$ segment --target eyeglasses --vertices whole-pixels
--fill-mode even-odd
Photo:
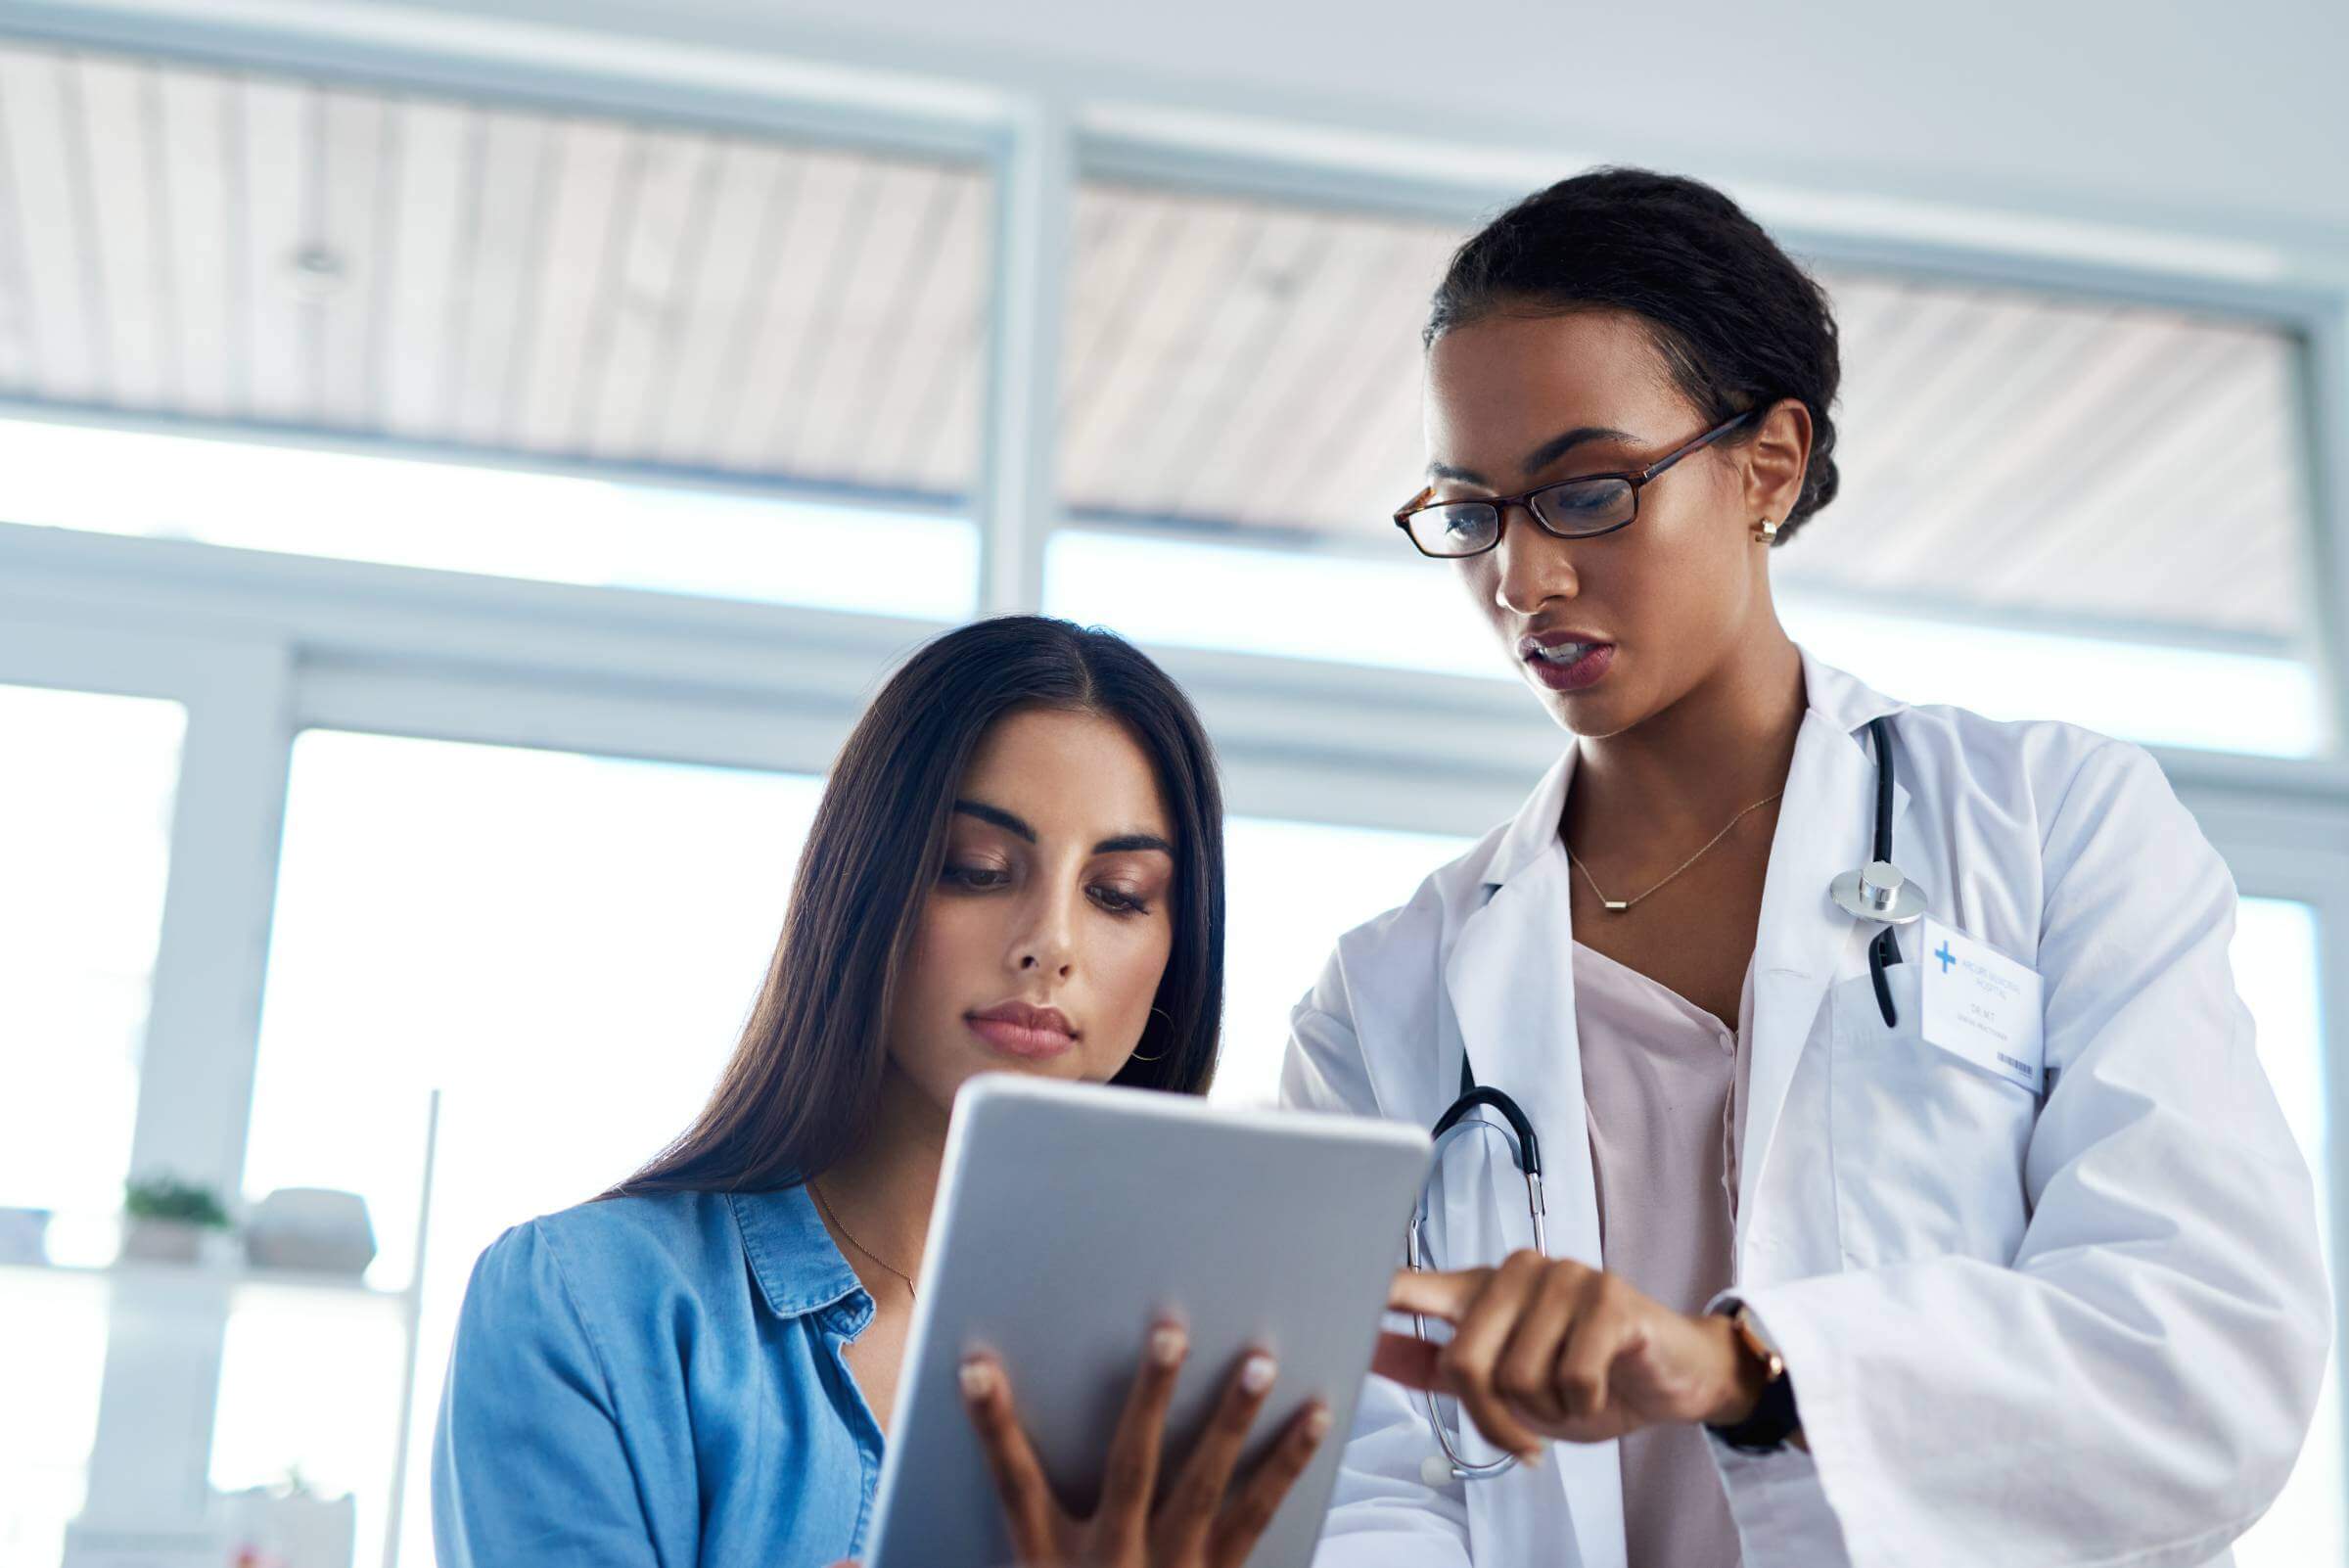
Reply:
[[[1421,492],[1393,518],[1422,555],[1442,559],[1459,559],[1486,553],[1498,545],[1507,510],[1522,505],[1544,531],[1562,538],[1592,538],[1627,527],[1636,519],[1639,489],[1682,459],[1716,441],[1766,409],[1746,410],[1680,446],[1642,470],[1582,476],[1511,496],[1431,503],[1432,485]]]

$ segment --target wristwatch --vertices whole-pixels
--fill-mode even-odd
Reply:
[[[1734,1334],[1742,1346],[1763,1367],[1764,1383],[1754,1407],[1744,1420],[1731,1426],[1708,1425],[1708,1430],[1733,1449],[1748,1453],[1768,1453],[1782,1449],[1801,1425],[1791,1381],[1781,1356],[1764,1334],[1747,1307],[1740,1302],[1727,1312]]]

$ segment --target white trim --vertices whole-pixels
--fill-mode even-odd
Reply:
[[[310,723],[499,744],[557,747],[721,765],[821,771],[887,670],[944,623],[297,557],[189,543],[0,524],[0,617],[32,643],[69,627],[86,637],[119,631],[283,642],[293,665],[288,729]],[[1225,762],[1233,812],[1470,834],[1510,813],[1564,742],[1513,683],[1187,649],[1152,649],[1196,701]]]
[[[464,15],[320,0],[14,0],[0,15],[0,33],[42,42],[463,97],[562,106],[568,109],[985,161],[1017,100],[1003,89],[940,73],[901,71]]]
[[[1066,118],[1049,106],[1037,106],[1019,119],[997,178],[995,245],[989,340],[985,476],[980,513],[981,605],[989,614],[1033,611],[1042,603],[1044,546],[1059,515],[1057,463],[1063,338],[1076,184],[1073,143]]]
[[[2305,346],[2301,360],[2302,403],[2309,436],[2309,507],[2313,528],[2305,548],[2314,606],[2310,654],[2327,682],[2335,745],[2349,744],[2349,292],[2342,293],[2328,311],[2314,314],[2305,324]],[[2349,992],[2343,992],[2339,1010],[2349,1013]]]
[[[143,1050],[130,1161],[131,1175],[166,1172],[213,1188],[233,1202],[241,1180],[286,781],[290,658],[285,642],[267,637],[174,637],[150,632],[52,625],[30,615],[6,618],[12,634],[0,643],[0,676],[181,701],[187,714],[171,821],[169,862]],[[180,1310],[160,1326],[154,1314],[118,1314],[111,1318],[85,1520],[151,1518],[154,1508],[204,1496],[208,1444],[189,1444],[188,1434],[211,1431],[229,1301],[228,1289],[191,1285]]]

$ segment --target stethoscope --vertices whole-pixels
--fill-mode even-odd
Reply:
[[[1894,1027],[1898,1019],[1886,969],[1901,960],[1894,928],[1916,921],[1924,912],[1924,895],[1891,863],[1895,768],[1888,720],[1878,716],[1867,725],[1878,764],[1870,861],[1835,877],[1827,890],[1832,902],[1857,919],[1878,923],[1883,928],[1868,945],[1869,971],[1876,999],[1887,1028]],[[1405,1262],[1413,1270],[1433,1267],[1426,1233],[1435,1176],[1448,1146],[1457,1137],[1478,1130],[1503,1138],[1526,1183],[1534,1249],[1545,1254],[1545,1212],[1538,1138],[1530,1120],[1513,1098],[1500,1088],[1478,1085],[1463,1048],[1458,1095],[1434,1125],[1430,1177],[1422,1187],[1406,1235]],[[1427,1416],[1442,1451],[1421,1462],[1421,1479],[1431,1486],[1499,1477],[1518,1462],[1510,1453],[1481,1464],[1467,1459],[1459,1451],[1432,1391],[1422,1392]],[[1418,1337],[1427,1339],[1425,1318],[1412,1314]],[[1505,1127],[1472,1114],[1489,1107]]]

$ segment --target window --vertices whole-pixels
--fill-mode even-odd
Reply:
[[[474,1258],[509,1224],[581,1201],[619,1180],[690,1123],[736,1040],[778,933],[794,863],[820,788],[814,779],[333,732],[305,732],[295,748],[246,1180],[252,1198],[283,1185],[340,1186],[367,1197],[381,1248],[370,1281],[398,1290],[423,1255],[425,1290],[402,1561],[430,1564],[427,1452],[453,1322]],[[315,1302],[240,1302],[230,1327],[211,1474],[221,1488],[267,1484],[297,1464],[324,1490],[359,1496],[361,1547],[382,1538],[401,1349],[393,1314],[318,1313]],[[434,1212],[423,1239],[416,1228],[428,1092],[443,1090]]]
[[[0,768],[0,1203],[54,1210],[50,1254],[59,1261],[95,1262],[112,1256],[111,1226],[127,1174],[138,1073],[168,859],[168,839],[184,717],[176,702],[0,685],[0,725],[10,761]]]
[[[1406,900],[1425,877],[1468,847],[1466,839],[1239,816],[1227,821],[1227,910],[1224,1035],[1214,1098],[1234,1103],[1270,1103],[1277,1098],[1291,1009],[1315,982],[1338,938],[1348,930]]]
[[[2337,1281],[2328,1178],[2330,1146],[2326,1115],[2326,1065],[2321,1018],[2321,965],[2317,912],[2304,904],[2280,899],[2245,899],[2232,951],[2238,990],[2255,1018],[2260,1055],[2316,1183],[2318,1218],[2329,1270]],[[2240,1568],[2288,1568],[2349,1561],[2349,1520],[2344,1517],[2342,1419],[2339,1399],[2339,1347],[2335,1345],[2306,1446],[2285,1491],[2272,1509],[2234,1547]]]
[[[2309,439],[2296,382],[2305,345],[2270,325],[2144,306],[1823,267],[1842,329],[1845,376],[1838,415],[1842,494],[1772,560],[1788,630],[1893,696],[1962,704],[1995,715],[2062,717],[2142,742],[2288,756],[2311,756],[2333,744],[2315,667]],[[1080,197],[1064,393],[1061,492],[1072,525],[1048,543],[1046,602],[1059,613],[1108,620],[1155,641],[1505,678],[1512,672],[1444,566],[1410,556],[1388,520],[1421,482],[1419,329],[1455,228],[1094,182]]]
[[[130,1155],[139,1068],[167,869],[169,822],[177,782],[185,712],[174,702],[0,684],[0,1205],[50,1211],[45,1253],[56,1264],[98,1264],[110,1259]],[[0,1424],[0,1562],[56,1562],[65,1525],[80,1509],[96,1417],[107,1328],[103,1284],[97,1278],[0,1268],[0,1381],[9,1414]]]
[[[592,585],[639,588],[950,621],[967,618],[975,603],[978,541],[969,522],[954,516],[846,500],[795,500],[732,489],[655,484],[448,462],[0,419],[0,521],[195,540],[227,546]]]
[[[7,1419],[0,1423],[0,1562],[45,1568],[62,1560],[66,1526],[83,1509],[88,1459],[95,1438],[109,1324],[102,1283],[94,1276],[37,1276],[22,1271],[0,1281],[0,1388],[8,1389]]]
[[[778,932],[792,866],[821,787],[816,780],[335,732],[307,732],[296,742],[247,1179],[250,1196],[294,1184],[342,1186],[367,1196],[382,1250],[369,1279],[388,1290],[404,1285],[419,1254],[415,1210],[429,1088],[443,1090],[436,1203],[425,1239],[425,1301],[403,1559],[428,1562],[423,1459],[453,1321],[473,1260],[507,1224],[582,1200],[619,1178],[690,1122],[733,1044]],[[402,1347],[395,1314],[368,1299],[262,1298],[240,1301],[230,1324],[212,1473],[221,1488],[265,1484],[297,1465],[322,1489],[360,1495],[362,1544],[380,1538]],[[1342,931],[1396,903],[1461,844],[1446,838],[1257,819],[1231,822],[1227,1041],[1219,1099],[1273,1099],[1290,1011]]]
[[[975,601],[976,548],[965,514],[977,467],[990,176],[975,166],[654,124],[10,44],[0,46],[0,392],[123,416],[215,423],[498,464],[554,462],[584,479],[25,423],[0,426],[0,519],[465,571],[960,617]]]

